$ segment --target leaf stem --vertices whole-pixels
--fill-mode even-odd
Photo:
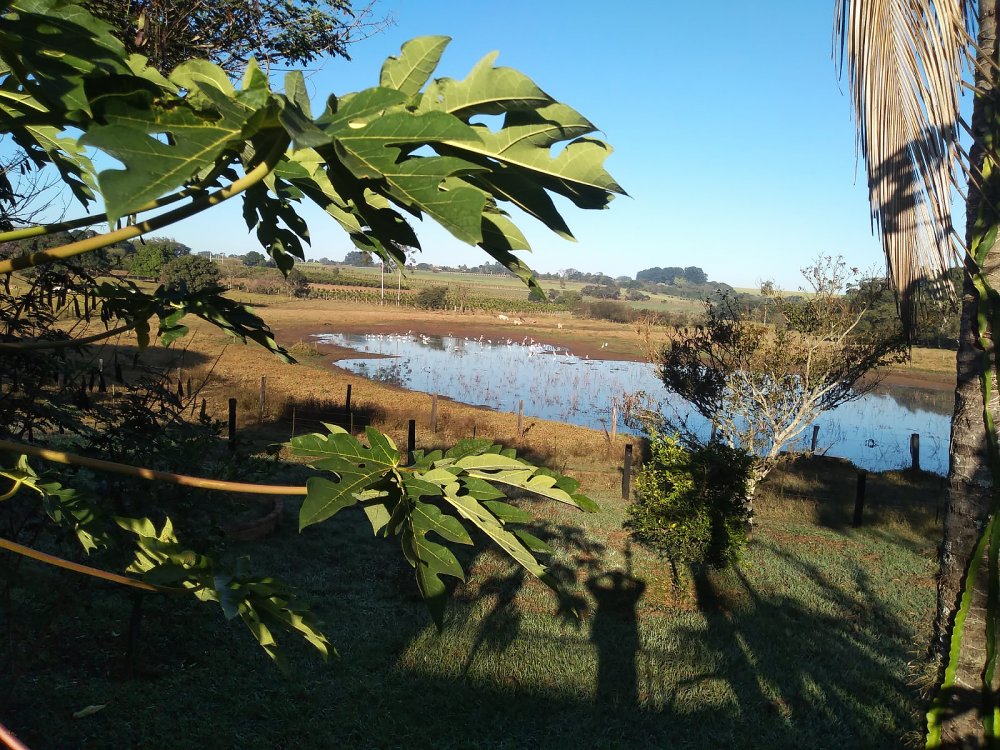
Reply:
[[[0,741],[10,750],[29,750],[29,748],[25,745],[9,730],[0,722]]]
[[[289,137],[283,132],[275,141],[271,149],[259,164],[225,188],[200,197],[188,204],[140,223],[111,232],[53,248],[23,255],[0,262],[0,274],[7,274],[44,263],[62,260],[89,252],[157,230],[198,213],[237,195],[263,180],[275,167],[290,143]]]
[[[30,548],[0,537],[0,548],[57,567],[146,591],[161,593],[188,593],[188,589],[176,587],[168,587],[151,584],[141,580],[113,573],[77,563]]]
[[[16,241],[54,234],[61,231],[67,231],[106,222],[108,217],[106,213],[88,215],[64,222],[22,228],[0,233],[0,242]],[[135,209],[132,213],[137,214],[163,207],[196,193],[202,192],[202,188],[190,187],[159,199],[150,202]]]
[[[53,462],[80,466],[153,481],[159,481],[209,490],[266,495],[307,495],[306,486],[287,486],[246,483],[209,479],[161,471],[78,455],[0,439],[0,450],[29,455]]]
[[[105,339],[131,330],[135,327],[135,323],[124,325],[102,332],[77,339],[43,340],[37,340],[10,342],[0,342],[0,350],[26,350],[57,349],[81,346]]]

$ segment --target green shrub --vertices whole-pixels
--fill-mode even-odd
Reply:
[[[578,317],[602,320],[607,320],[611,322],[626,323],[633,321],[637,315],[636,311],[624,302],[612,300],[582,300],[573,305],[573,314]]]
[[[548,297],[543,290],[537,287],[531,287],[529,290],[527,299],[532,302],[547,302],[549,298]]]
[[[636,499],[629,507],[625,526],[636,540],[677,564],[724,566],[736,561],[745,545],[750,517],[744,502],[753,458],[718,442],[690,449],[680,444],[679,438],[654,434],[650,439],[651,457],[636,479]]]
[[[444,309],[447,305],[448,286],[434,285],[425,287],[416,294],[416,306],[425,309]]]
[[[179,288],[183,285],[191,292],[196,292],[211,288],[219,287],[220,272],[216,264],[204,257],[193,255],[184,255],[171,260],[163,265],[160,274],[160,281],[169,288]]]

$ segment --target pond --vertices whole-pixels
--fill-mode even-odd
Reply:
[[[620,415],[624,396],[639,393],[663,412],[687,417],[690,428],[707,438],[711,427],[680,398],[667,393],[650,365],[636,362],[601,360],[577,357],[567,350],[535,342],[531,337],[490,339],[485,337],[432,336],[412,334],[316,334],[318,340],[384,358],[369,357],[338,360],[337,365],[366,378],[501,411],[516,412],[523,399],[525,416],[610,430],[612,402],[617,404]],[[943,476],[947,471],[952,392],[900,387],[884,388],[822,415],[815,423],[820,426],[817,452],[848,459],[861,468],[871,471],[908,467],[910,434],[920,434],[921,467]],[[807,449],[813,431],[807,428],[793,450]],[[619,419],[618,431],[631,432]]]

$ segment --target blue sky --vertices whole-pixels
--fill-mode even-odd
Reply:
[[[723,0],[708,10],[697,3],[643,0],[617,4],[589,0],[571,3],[512,0],[497,4],[382,0],[380,6],[395,17],[395,26],[352,47],[353,61],[328,60],[308,77],[317,106],[331,93],[344,93],[377,84],[380,64],[407,39],[428,33],[453,37],[436,75],[462,77],[483,54],[499,49],[498,63],[522,70],[557,99],[575,107],[597,125],[615,150],[606,166],[631,196],[617,198],[606,211],[581,211],[566,203],[564,213],[579,242],[561,240],[527,218],[520,222],[535,250],[525,259],[540,272],[570,267],[622,276],[652,266],[702,266],[712,279],[748,287],[770,278],[783,288],[796,289],[802,281],[798,269],[819,253],[843,255],[851,264],[865,269],[882,266],[881,246],[871,233],[863,169],[856,166],[851,108],[831,59],[833,1],[778,0],[762,4]],[[234,205],[175,227],[171,233],[196,249],[238,253],[258,248]],[[426,221],[416,227],[425,250],[418,260],[434,263],[475,265],[489,259],[480,250],[462,245]],[[313,240],[310,257],[342,258],[353,246],[334,224],[319,213],[307,213]]]

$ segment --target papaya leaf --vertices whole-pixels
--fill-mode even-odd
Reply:
[[[473,455],[480,455],[490,449],[493,445],[492,441],[488,439],[478,438],[467,438],[461,440],[453,446],[447,450],[443,457],[458,459]]]
[[[501,521],[505,523],[529,523],[535,519],[530,513],[510,504],[495,500],[483,500],[479,498],[484,506],[495,516]]]
[[[88,493],[64,486],[46,473],[37,473],[28,462],[27,456],[21,454],[12,466],[0,466],[0,475],[14,483],[6,495],[12,496],[22,489],[28,489],[36,493],[40,498],[43,510],[52,521],[71,530],[87,554],[94,550],[110,546],[109,520],[100,509],[96,498]]]
[[[603,162],[612,151],[608,145],[595,139],[576,137],[595,130],[592,123],[567,105],[556,103],[537,110],[507,112],[503,127],[495,132],[482,125],[473,125],[480,142],[448,142],[443,152],[482,163],[500,162],[544,188],[567,197],[579,208],[605,208],[614,194],[625,194],[623,190],[603,167]],[[552,156],[552,146],[570,140],[556,155]]]
[[[507,470],[512,469],[521,470],[525,468],[525,464],[511,455],[504,455],[500,453],[486,453],[482,454],[465,456],[456,461],[455,465],[466,470],[478,470],[482,471],[493,470]]]
[[[554,103],[553,99],[543,91],[526,75],[512,68],[492,66],[499,53],[492,52],[481,59],[464,80],[458,81],[448,78],[437,79],[427,87],[418,107],[420,111],[444,111],[466,120],[472,116],[485,114],[494,115],[513,110],[534,109]]]
[[[411,520],[415,530],[424,533],[434,532],[447,541],[468,545],[473,543],[471,538],[459,520],[453,516],[443,513],[437,506],[427,503],[416,502],[411,513]]]
[[[340,482],[334,482],[321,477],[310,477],[307,481],[307,494],[300,511],[300,531],[307,526],[330,518],[342,509],[358,503],[357,494],[368,488],[381,474],[374,476],[370,473],[359,472],[355,474],[347,472],[340,472]]]
[[[198,111],[181,103],[153,104],[143,109],[127,105],[109,106],[104,116],[106,124],[91,126],[81,140],[81,144],[94,147],[114,157],[124,165],[124,169],[108,169],[98,173],[98,183],[106,202],[109,220],[113,222],[142,205],[172,191],[193,179],[203,170],[211,168],[225,151],[237,147],[242,141],[242,132],[249,112],[232,99],[217,97],[228,104],[219,111]],[[205,83],[195,83],[201,91],[209,90]],[[156,136],[169,137],[168,143]]]
[[[511,531],[529,550],[536,553],[551,554],[554,550],[539,538],[530,533],[523,530],[518,529]]]
[[[297,634],[327,658],[330,650],[330,643],[320,629],[321,625],[313,613],[283,582],[271,577],[256,578],[233,574],[220,569],[211,558],[187,549],[177,540],[169,517],[159,531],[149,519],[120,517],[115,519],[120,527],[137,536],[135,557],[127,570],[143,574],[143,579],[163,585],[172,585],[187,589],[201,601],[218,603],[226,619],[232,619],[238,614],[267,654],[282,667],[283,663],[273,632],[279,628]]]
[[[314,434],[294,437],[288,444],[296,455],[313,457],[311,465],[315,468],[334,473],[338,479],[333,481],[320,477],[311,478],[307,484],[308,493],[300,511],[300,530],[331,517],[342,508],[357,503],[359,495],[377,484],[395,469],[399,462],[398,450],[389,438],[370,427],[366,431],[370,447],[365,447],[353,436],[340,429],[330,431],[328,435]]]
[[[445,498],[460,514],[487,535],[516,562],[533,575],[554,589],[558,589],[556,582],[547,572],[546,568],[539,563],[521,541],[509,531],[484,507],[472,497],[455,493],[446,493]]]
[[[382,66],[380,78],[380,86],[397,90],[409,97],[415,96],[427,81],[437,65],[444,50],[450,41],[448,36],[422,36],[403,43],[399,57],[389,57]]]

